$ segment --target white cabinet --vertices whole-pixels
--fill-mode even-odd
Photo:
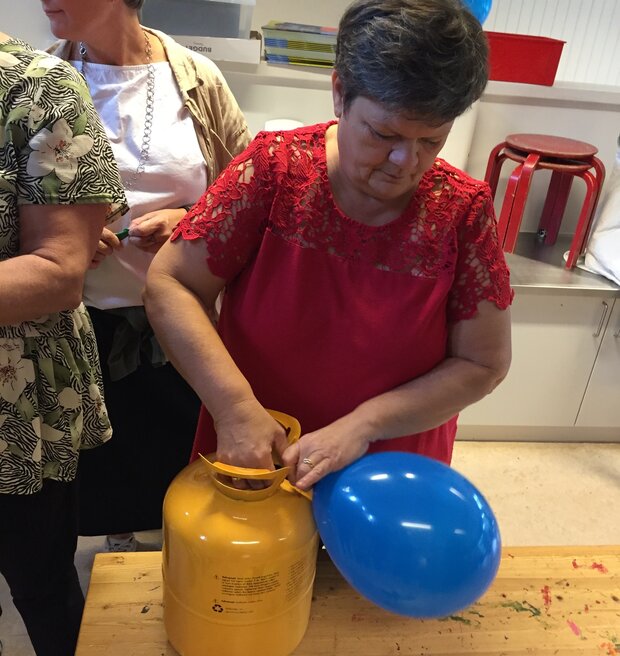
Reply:
[[[603,338],[581,407],[577,417],[576,425],[586,427],[617,427],[620,436],[620,300],[616,300],[608,323]]]
[[[460,416],[459,425],[488,426],[511,426],[566,427],[574,425],[597,355],[614,297],[607,295],[571,291],[519,288],[512,307],[512,331],[513,353],[511,368],[507,377],[493,393],[463,411]],[[620,426],[620,396],[617,392],[620,378],[620,339],[616,339],[616,401],[617,426]]]

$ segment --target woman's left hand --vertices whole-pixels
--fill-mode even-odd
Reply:
[[[175,226],[183,217],[186,213],[185,209],[181,208],[179,209],[165,209],[153,211],[133,219],[129,227],[129,238],[132,244],[144,251],[155,254],[170,237]]]
[[[299,441],[289,446],[282,455],[283,464],[290,467],[293,471],[292,482],[301,489],[307,490],[329,473],[339,470],[364,455],[368,449],[370,440],[358,423],[351,420],[351,415],[340,419],[325,427],[311,433],[304,434]]]

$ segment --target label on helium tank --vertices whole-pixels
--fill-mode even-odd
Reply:
[[[316,551],[312,549],[304,549],[304,553],[297,552],[289,558],[280,558],[278,562],[272,564],[270,570],[244,576],[238,571],[227,571],[214,575],[212,582],[212,599],[209,617],[210,621],[226,624],[244,624],[249,621],[264,620],[281,614],[295,604],[306,594],[310,594],[314,579],[316,566]]]

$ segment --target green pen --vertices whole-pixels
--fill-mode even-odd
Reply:
[[[117,233],[115,233],[116,237],[121,241],[129,236],[129,228],[126,228]]]

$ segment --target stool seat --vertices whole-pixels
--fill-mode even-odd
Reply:
[[[498,236],[506,253],[514,251],[532,178],[535,171],[541,169],[552,170],[552,175],[538,228],[538,232],[546,244],[552,244],[556,241],[568,199],[573,179],[578,177],[585,181],[586,192],[566,263],[566,268],[573,268],[584,249],[605,176],[604,164],[596,157],[598,149],[591,144],[558,136],[535,134],[510,134],[490,152],[485,179],[489,183],[494,199],[502,165],[508,158],[517,164],[509,179],[498,222]]]
[[[512,134],[505,137],[505,142],[508,147],[529,153],[535,153],[545,157],[554,157],[564,159],[569,159],[580,160],[589,159],[598,153],[598,149],[594,146],[585,142],[562,137],[548,135],[534,134]]]
[[[556,157],[540,157],[536,168],[556,170],[575,174],[579,172],[585,171],[591,168],[592,164],[588,162],[570,159],[563,159]],[[525,162],[530,153],[506,147],[504,150],[505,155],[510,159],[516,162]]]

